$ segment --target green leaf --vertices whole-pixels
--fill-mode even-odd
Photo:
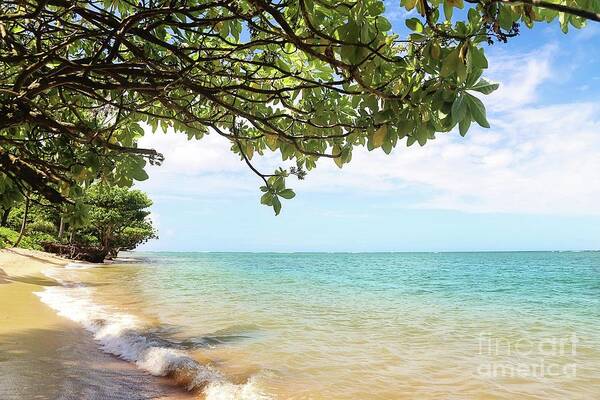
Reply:
[[[342,168],[344,161],[341,155],[342,152],[341,148],[339,145],[335,145],[332,149],[332,153],[333,155],[338,154],[340,154],[340,156],[336,157],[333,159],[335,164],[340,168]]]
[[[471,48],[471,52],[472,62],[473,68],[483,69],[487,69],[488,67],[488,62],[484,54],[484,50],[482,48],[478,48],[474,46]]]
[[[453,9],[454,7],[449,2],[445,2],[444,5],[444,14],[446,21],[451,21],[453,13]]]
[[[499,85],[498,83],[494,83],[490,82],[485,79],[482,79],[468,89],[473,90],[487,95],[498,89]]]
[[[426,143],[429,137],[429,132],[425,125],[420,125],[422,126],[418,127],[414,134],[415,139],[418,141],[419,145],[424,146]]]
[[[433,59],[437,60],[440,58],[441,50],[440,46],[437,42],[433,42],[430,47],[430,54]]]
[[[295,194],[293,190],[288,188],[289,189],[284,189],[284,190],[278,193],[278,195],[286,199],[291,199],[295,197]]]
[[[513,15],[510,7],[502,6],[499,11],[498,18],[498,20],[500,25],[503,29],[507,30],[511,28],[514,21]]]
[[[408,28],[415,32],[420,33],[423,31],[423,25],[419,19],[417,18],[411,18],[405,21],[405,23]]]
[[[481,76],[483,72],[483,69],[477,68],[472,68],[468,75],[468,76],[465,82],[465,86],[468,87],[474,86]],[[471,56],[475,52],[470,52]]]
[[[450,52],[443,62],[440,74],[441,77],[447,77],[456,72],[458,65],[459,61],[458,56],[458,49],[456,48]]]
[[[460,135],[464,137],[466,135],[471,124],[471,117],[468,113],[459,123],[459,131]]]
[[[268,181],[271,186],[275,192],[279,192],[285,188],[285,182],[284,178],[280,175],[276,175],[278,176],[273,176],[268,179]]]
[[[467,112],[468,108],[467,102],[464,95],[458,95],[454,101],[452,105],[451,113],[452,121],[452,126],[459,122],[463,120]]]
[[[271,151],[275,151],[278,147],[278,137],[275,135],[267,134],[265,137],[265,141],[267,145],[267,146]]]
[[[261,204],[268,205],[272,205],[273,199],[273,194],[269,192],[267,192],[261,196],[261,201],[260,199]]]
[[[474,121],[478,123],[481,126],[485,128],[489,128],[490,126],[486,118],[486,112],[485,107],[481,101],[476,97],[467,93],[464,94],[464,95],[468,105],[469,110],[472,116]]]
[[[130,173],[132,178],[138,181],[144,181],[148,179],[149,177],[147,173],[141,168],[133,168]]]
[[[445,0],[445,4],[456,7],[460,9],[462,9],[464,6],[464,1],[462,0]]]
[[[281,210],[281,203],[277,196],[273,196],[272,204],[275,212],[275,215],[279,215],[279,214]]]
[[[571,16],[563,12],[560,12],[559,15],[559,20],[562,32],[566,34],[567,32],[568,34],[568,26],[569,20],[571,17]]]
[[[391,24],[385,17],[381,16],[379,17],[378,17],[376,21],[378,29],[381,31],[388,31],[392,29],[392,25]]]
[[[394,146],[392,142],[386,141],[388,142],[384,142],[382,146],[382,150],[387,154],[389,155],[391,152]]]
[[[374,148],[377,148],[383,145],[385,139],[387,136],[388,129],[387,125],[383,125],[373,134],[372,143]]]
[[[468,11],[468,21],[472,24],[476,24],[478,23],[480,18],[480,14],[477,12],[475,8],[470,8]]]
[[[401,0],[401,4],[409,11],[413,9],[416,6],[417,0]]]

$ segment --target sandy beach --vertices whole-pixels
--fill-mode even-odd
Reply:
[[[73,322],[59,316],[50,308],[41,302],[35,293],[58,284],[44,275],[42,271],[48,268],[65,266],[69,261],[46,253],[20,249],[2,249],[0,253],[0,398],[4,400],[39,399],[91,400],[114,399],[130,400],[135,399],[192,398],[180,390],[169,386],[167,380],[157,379],[114,357],[101,352],[89,333]]]

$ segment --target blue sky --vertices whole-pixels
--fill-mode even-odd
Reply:
[[[301,182],[291,179],[290,184],[298,194],[294,200],[286,201],[281,216],[275,217],[271,209],[259,204],[259,181],[229,150],[229,143],[213,134],[200,141],[188,142],[183,135],[147,134],[142,143],[164,153],[166,160],[162,167],[150,167],[150,179],[137,185],[153,198],[152,217],[159,229],[160,239],[149,242],[140,250],[171,251],[436,251],[600,249],[600,23],[564,36],[557,25],[541,24],[532,31],[523,27],[521,36],[505,44],[496,44],[486,50],[491,65],[486,77],[501,83],[501,89],[485,99],[492,129],[472,129],[465,139],[455,134],[443,135],[423,148],[399,146],[389,157],[380,151],[355,153],[351,164],[340,170],[326,159]],[[386,2],[388,14],[398,31],[406,15],[392,2]],[[276,154],[260,159],[258,165],[266,172],[279,164]]]

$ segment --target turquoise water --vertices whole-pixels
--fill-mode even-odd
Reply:
[[[201,383],[197,389],[199,397],[222,398],[344,399],[457,398],[590,399],[600,397],[600,252],[508,252],[504,253],[380,253],[360,254],[338,253],[130,253],[138,262],[93,269],[69,271],[69,280],[87,283],[87,295],[111,312],[137,316],[141,322],[136,331],[164,347],[177,349],[220,375],[218,379],[234,386],[227,388]],[[154,370],[136,356],[129,357],[148,371]]]

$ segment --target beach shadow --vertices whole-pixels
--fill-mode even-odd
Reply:
[[[35,285],[40,286],[61,286],[58,282],[47,278],[35,276],[16,276],[8,278],[8,281],[17,282]]]
[[[3,249],[7,252],[17,255],[29,258],[33,260],[37,261],[41,263],[50,264],[54,265],[61,266],[68,262],[68,260],[63,260],[55,256],[48,256],[50,257],[58,259],[60,261],[53,261],[47,258],[44,258],[16,250],[13,248],[9,248],[7,249]]]
[[[9,276],[0,269],[0,284],[7,284],[12,282],[16,282],[28,284],[45,287],[62,286],[62,284],[52,279],[47,278],[40,276],[29,275],[25,276]],[[108,285],[105,283],[86,283],[85,286],[88,287],[98,287]],[[66,282],[67,285],[71,283]]]
[[[4,270],[0,268],[0,284],[5,284],[10,283],[10,280],[8,278],[8,276]]]
[[[255,339],[260,335],[260,330],[258,326],[252,325],[232,325],[232,326],[198,337],[193,337],[180,342],[180,345],[185,349],[190,349],[212,347],[234,343],[238,343],[243,341]]]
[[[0,335],[0,399],[5,400],[37,399],[46,400],[146,400],[169,397],[174,395],[179,399],[187,398],[187,392],[169,385],[164,379],[154,377],[117,358],[101,352],[89,334],[78,327],[66,327],[62,329],[30,329]]]
[[[213,332],[200,336],[184,337],[180,326],[165,324],[157,326],[153,327],[141,332],[135,331],[136,335],[143,336],[146,342],[158,347],[172,348],[182,350],[191,350],[208,348],[255,339],[261,334],[256,327],[240,326],[234,326]]]

